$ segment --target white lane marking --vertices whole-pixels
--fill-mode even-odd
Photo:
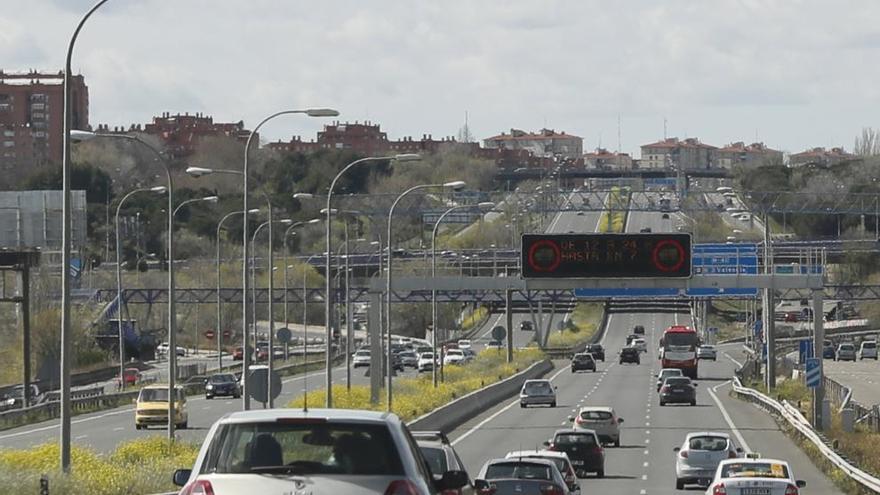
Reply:
[[[123,431],[124,429],[124,427],[117,427],[112,430],[114,431]]]
[[[647,493],[646,489],[641,489],[640,491],[640,495],[645,495]]]
[[[486,424],[490,422],[514,406],[519,404],[519,399],[516,399],[506,406],[491,415],[473,427],[451,442],[451,445],[454,446],[481,428]],[[548,380],[552,382],[562,373],[567,370],[563,367]],[[567,422],[563,422],[563,426],[567,424]]]
[[[643,480],[647,480],[647,475],[645,474],[646,475],[642,475],[641,479]]]
[[[643,464],[643,467],[647,467],[649,466],[649,462],[645,461]]]
[[[649,450],[645,449],[647,450],[644,450],[643,454],[645,455],[649,455]]]
[[[14,433],[0,436],[0,440],[41,432],[59,428],[59,424],[51,425]],[[78,420],[72,420],[70,424],[77,424],[102,418],[125,413],[133,413],[134,408],[120,410],[107,413]]]
[[[731,382],[727,381],[708,390],[710,395],[713,399],[721,412],[724,419],[736,437],[744,451],[749,452],[751,450],[747,443],[724,407],[722,403],[718,398],[715,392],[717,389]]]
[[[88,435],[80,435],[75,437],[74,436],[74,440],[79,440],[84,439],[88,437]]]
[[[742,368],[743,364],[738,361],[731,356],[729,354],[725,352],[724,355],[731,361],[739,367]]]

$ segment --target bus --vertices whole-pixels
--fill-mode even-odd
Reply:
[[[660,341],[660,356],[662,364],[662,368],[676,368],[681,369],[683,374],[693,379],[697,379],[698,369],[698,362],[696,354],[697,347],[700,345],[699,337],[695,329],[685,326],[671,326],[664,331]]]

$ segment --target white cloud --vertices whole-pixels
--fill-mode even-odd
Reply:
[[[880,92],[875,83],[880,69],[872,62],[880,45],[880,34],[874,24],[880,5],[872,0],[828,2],[806,0],[781,2],[756,0],[694,2],[685,0],[609,2],[589,1],[455,1],[433,2],[356,1],[200,0],[123,2],[112,0],[88,22],[76,47],[74,67],[84,73],[90,87],[92,123],[126,124],[146,121],[163,111],[204,112],[226,121],[244,120],[250,126],[276,109],[314,105],[339,107],[343,119],[379,121],[391,136],[454,135],[468,109],[475,134],[486,137],[511,127],[534,129],[546,125],[584,136],[587,148],[596,146],[600,133],[606,146],[616,147],[617,115],[622,116],[624,149],[637,153],[637,145],[661,137],[664,116],[673,135],[687,133],[716,144],[759,137],[771,145],[792,151],[815,145],[849,145],[861,126],[875,125]],[[9,0],[0,18],[0,59],[6,68],[61,67],[68,36],[91,0]],[[267,138],[313,137],[321,121],[290,119],[269,124],[263,133]]]

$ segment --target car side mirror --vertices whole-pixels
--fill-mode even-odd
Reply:
[[[551,444],[551,442],[549,441],[545,441],[542,443],[545,447],[549,447]]]
[[[805,480],[796,480],[796,485],[798,488],[802,488],[806,487],[807,484]]]
[[[453,470],[451,471],[446,471],[438,481],[435,481],[436,488],[441,491],[453,490],[457,490],[469,484],[469,479],[467,473],[462,470]]]
[[[743,449],[738,447],[737,449],[736,447],[736,452],[738,453],[742,453],[743,451]]]
[[[491,489],[491,485],[487,480],[481,479],[475,479],[474,482],[474,487],[476,491],[481,493],[485,491],[486,493]]]
[[[573,422],[575,421],[575,417],[573,416],[569,416],[568,419],[569,422]]]
[[[558,386],[554,386],[554,390],[558,390]]]
[[[172,480],[175,486],[182,486],[186,485],[186,484],[189,479],[191,475],[191,469],[179,469],[174,472]]]
[[[675,447],[674,449],[673,447],[673,452],[678,452],[682,449],[679,447]]]
[[[693,383],[693,386],[696,387],[700,384],[697,383]]]
[[[622,418],[618,418],[618,423],[623,423],[624,421],[624,419]]]

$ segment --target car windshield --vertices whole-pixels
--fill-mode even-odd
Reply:
[[[142,389],[139,395],[138,401],[143,402],[168,402],[168,388],[149,388],[147,389]],[[175,395],[177,400],[181,400],[181,390],[177,389]]]
[[[721,474],[721,478],[739,478],[748,477],[763,478],[786,479],[790,478],[788,470],[785,464],[765,462],[751,462],[747,463],[732,463],[726,464],[722,467]]]
[[[526,479],[553,480],[550,468],[550,466],[543,464],[519,462],[512,462],[510,463],[498,463],[490,465],[487,469],[485,479],[491,480],[494,479]]]
[[[593,434],[587,433],[562,433],[555,436],[554,440],[554,444],[562,447],[571,445],[586,446],[596,446],[596,440]]]
[[[876,343],[872,342],[866,342],[862,344],[862,347],[865,349],[875,349],[876,347]]]
[[[592,360],[592,356],[588,354],[578,354],[573,358],[577,361],[590,361]]]
[[[666,369],[661,371],[661,373],[660,377],[662,378],[666,378],[676,376],[682,376],[682,371],[679,369]]]
[[[728,439],[724,437],[714,436],[699,436],[690,438],[688,445],[688,450],[717,451],[723,451],[728,449]]]
[[[452,349],[447,351],[447,356],[463,356],[463,352],[460,350],[456,350]]]
[[[423,353],[422,355],[421,353],[420,359],[430,360],[431,359],[434,357],[432,353]]]
[[[442,448],[432,447],[425,447],[420,447],[421,452],[427,463],[432,473],[440,475],[448,471],[448,466],[446,454]]]
[[[387,426],[380,424],[333,422],[320,422],[291,420],[282,422],[234,423],[221,425],[214,436],[208,450],[202,472],[219,473],[317,474],[398,476],[403,474],[402,463]]]
[[[852,345],[848,344],[842,344],[844,345],[840,345],[840,350],[854,350],[854,348]]]
[[[547,394],[552,392],[552,386],[547,382],[529,382],[525,384],[524,391],[530,394]]]
[[[586,411],[582,411],[580,414],[581,419],[587,420],[600,421],[605,421],[609,420],[613,417],[612,413],[607,411],[597,410],[590,410]]]
[[[565,459],[561,457],[556,456],[550,457],[545,457],[539,454],[531,454],[533,455],[521,456],[527,458],[535,458],[548,460],[554,463],[554,464],[560,473],[566,473],[568,470],[567,463]]]
[[[686,347],[691,348],[696,344],[697,338],[696,333],[674,332],[665,333],[664,340],[664,346],[669,348],[676,347]]]
[[[213,375],[209,378],[209,383],[215,384],[228,383],[232,383],[236,381],[235,376],[231,374],[219,374]]]
[[[361,351],[357,351],[355,355],[363,357],[370,356],[370,351],[366,350],[359,350]]]

